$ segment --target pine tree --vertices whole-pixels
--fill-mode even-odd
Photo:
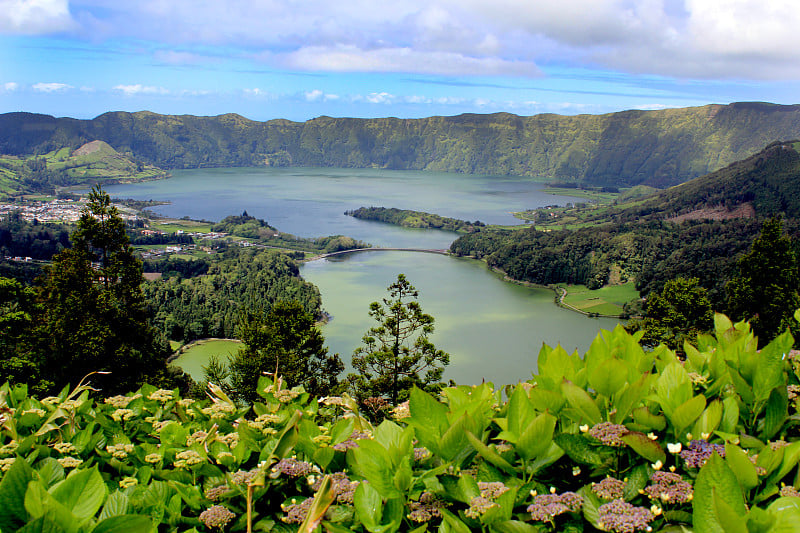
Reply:
[[[143,281],[141,263],[134,255],[125,232],[125,223],[105,192],[98,186],[93,189],[71,238],[73,245],[55,256],[39,293],[40,312],[34,334],[39,341],[38,350],[43,373],[52,377],[57,389],[67,383],[75,385],[87,374],[97,371],[112,372],[107,376],[94,376],[93,383],[108,393],[131,391],[146,381],[158,386],[173,386],[182,382],[179,375],[169,370],[165,361],[170,354],[169,347],[148,324],[145,304],[140,285]]]
[[[419,293],[403,274],[399,274],[397,280],[387,288],[390,296],[370,305],[369,315],[378,322],[378,326],[371,328],[363,338],[363,345],[354,351],[351,364],[358,373],[349,375],[348,379],[351,390],[358,398],[381,397],[395,405],[404,400],[413,386],[430,390],[440,388],[444,368],[449,362],[449,355],[432,344],[428,338],[434,329],[434,319],[431,315],[424,313],[418,301]]]

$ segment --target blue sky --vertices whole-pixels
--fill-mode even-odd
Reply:
[[[256,120],[279,118],[303,120],[322,115],[361,117],[418,117],[506,111],[522,115],[600,113],[629,109],[657,109],[754,100],[788,104],[800,102],[800,9],[787,0],[409,0],[394,2],[353,0],[0,0],[0,112],[25,111],[87,119],[114,110],[203,115],[234,112]]]

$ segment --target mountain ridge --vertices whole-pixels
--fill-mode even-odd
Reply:
[[[635,186],[640,184],[665,187],[681,183],[750,156],[772,141],[800,137],[800,105],[782,105],[759,102],[743,102],[651,111],[631,110],[599,115],[546,115],[520,116],[509,113],[473,114],[407,119],[389,117],[372,119],[319,117],[303,122],[276,119],[260,122],[232,113],[210,117],[163,115],[151,112],[108,112],[88,120],[19,112],[0,115],[0,153],[15,155],[43,153],[64,147],[74,148],[94,140],[103,140],[120,152],[129,152],[145,162],[167,169],[238,166],[305,166],[426,170],[496,175],[517,175],[589,185]]]

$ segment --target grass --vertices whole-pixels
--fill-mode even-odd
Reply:
[[[567,294],[563,302],[581,311],[588,313],[596,313],[602,315],[618,315],[622,313],[623,306],[626,302],[639,298],[639,294],[632,281],[624,284],[607,286],[594,290],[590,290],[584,285],[574,285],[558,284],[567,290]]]
[[[180,230],[187,232],[194,232],[209,233],[211,230],[211,224],[207,222],[203,222],[181,219],[172,219],[168,220],[152,220],[150,225],[151,229],[162,231],[169,234],[175,233]]]
[[[207,365],[210,357],[214,355],[218,356],[221,362],[226,363],[228,355],[235,354],[242,345],[240,341],[232,339],[203,339],[190,344],[181,349],[181,355],[171,363],[178,366],[191,375],[194,379],[199,381],[203,379],[203,374],[202,367]]]

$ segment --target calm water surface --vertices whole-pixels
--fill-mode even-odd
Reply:
[[[381,206],[426,211],[457,218],[497,224],[518,224],[509,212],[581,200],[542,193],[543,185],[526,178],[498,177],[427,172],[357,169],[259,168],[176,170],[172,179],[106,188],[113,197],[171,201],[169,205],[154,207],[155,211],[169,216],[216,220],[245,211],[286,232],[305,237],[344,234],[379,246],[445,248],[458,236],[449,232],[403,228],[344,216],[343,211],[364,206]],[[320,288],[324,308],[334,319],[322,328],[330,351],[340,353],[347,365],[366,330],[376,324],[368,316],[369,303],[386,296],[386,289],[401,272],[420,290],[422,308],[436,318],[436,330],[431,339],[435,345],[451,354],[451,362],[444,376],[459,383],[477,383],[484,379],[499,385],[526,379],[535,371],[537,354],[543,343],[584,351],[601,328],[612,329],[617,320],[588,318],[553,305],[553,291],[530,288],[504,282],[479,262],[431,254],[387,251],[355,253],[305,264],[301,269],[302,276]]]
[[[108,186],[107,190],[113,197],[168,201],[172,204],[154,207],[152,211],[176,218],[186,217],[219,221],[226,216],[241,214],[245,209],[250,215],[266,220],[281,231],[303,237],[315,237],[342,234],[371,243],[378,246],[445,248],[458,236],[449,232],[410,229],[344,216],[344,211],[366,206],[381,206],[424,211],[461,219],[496,224],[520,224],[509,212],[553,204],[563,204],[581,199],[555,196],[541,192],[544,185],[528,178],[457,174],[433,172],[314,168],[230,168],[214,169],[176,170],[170,179],[142,183]]]

